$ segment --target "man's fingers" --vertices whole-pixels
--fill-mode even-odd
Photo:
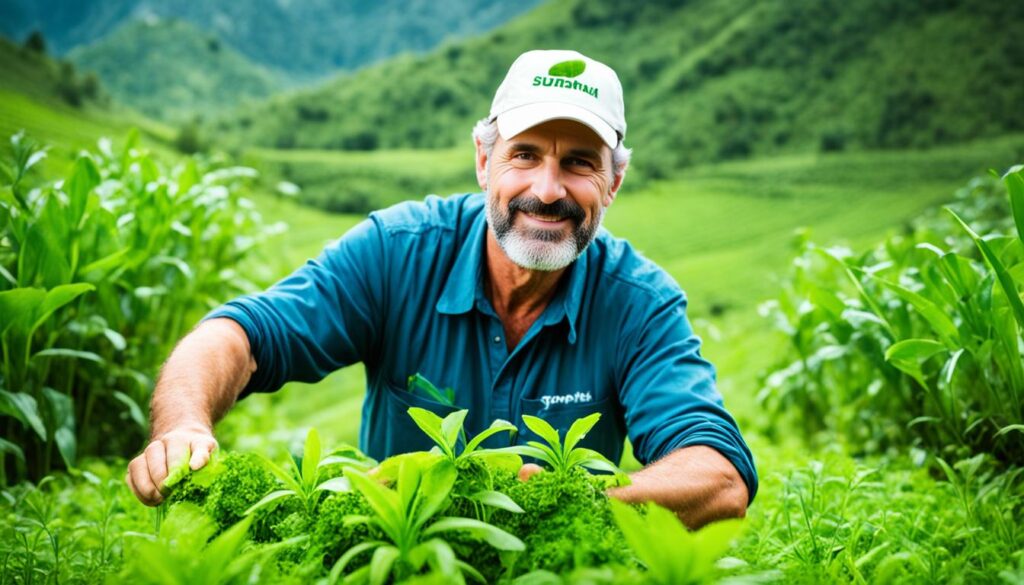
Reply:
[[[144,452],[146,462],[148,469],[148,477],[156,486],[160,486],[166,478],[168,474],[168,469],[167,454],[165,444],[161,441],[152,441],[146,448]],[[136,478],[136,484],[139,485],[138,478]]]
[[[201,439],[193,440],[191,444],[192,454],[190,462],[190,468],[194,471],[199,469],[206,465],[210,458],[211,453],[217,446],[216,440],[211,437]]]
[[[185,441],[171,441],[165,440],[166,450],[167,455],[166,459],[168,469],[174,469],[181,463],[183,459],[189,456],[189,444]]]
[[[148,463],[145,455],[141,455],[133,459],[129,466],[129,475],[128,479],[129,485],[140,501],[145,504],[151,506],[155,506],[161,502],[163,498],[150,476]]]

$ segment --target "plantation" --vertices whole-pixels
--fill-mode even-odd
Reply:
[[[5,212],[5,275],[11,287],[0,294],[12,324],[5,328],[5,381],[20,376],[31,383],[5,387],[4,581],[277,582],[414,579],[550,582],[697,582],[702,580],[931,582],[951,579],[1015,582],[1022,574],[1020,415],[1013,377],[1020,332],[1007,286],[1021,286],[1021,247],[1015,211],[1021,209],[1020,173],[978,177],[958,192],[947,210],[920,214],[903,233],[865,251],[818,247],[801,238],[781,296],[759,308],[780,333],[763,332],[754,339],[784,341],[775,366],[762,374],[760,402],[772,418],[753,420],[754,407],[736,404],[765,480],[747,520],[731,528],[715,525],[691,535],[657,508],[638,511],[615,504],[603,492],[626,478],[622,473],[590,476],[578,464],[615,468],[572,444],[585,430],[560,436],[537,428],[544,442],[503,452],[478,448],[484,438],[464,437],[458,415],[444,420],[414,408],[409,414],[437,445],[435,452],[396,457],[378,465],[341,441],[354,441],[360,392],[359,371],[346,370],[318,385],[330,408],[288,397],[298,389],[247,399],[219,428],[225,450],[197,474],[180,468],[168,503],[153,511],[138,505],[122,481],[124,464],[94,456],[132,452],[145,437],[144,403],[169,338],[146,332],[185,327],[233,292],[224,269],[252,271],[237,246],[280,245],[282,239],[300,255],[315,253],[324,234],[272,234],[243,195],[252,173],[199,157],[164,168],[131,139],[117,153],[106,143],[77,159],[62,182],[41,182],[34,172],[42,151],[25,136],[14,137]],[[104,241],[74,256],[74,245],[38,247],[58,257],[41,264],[22,243],[30,238]],[[166,197],[166,212],[137,220],[116,211],[132,197]],[[286,445],[303,424],[325,428],[325,449],[313,430],[297,452]],[[524,456],[541,462],[547,470],[523,483],[515,474]],[[45,310],[24,321],[16,302],[38,297]],[[133,247],[165,249],[156,262],[131,261]],[[189,250],[203,237],[224,255],[199,257]],[[260,208],[280,212],[292,203],[257,195]],[[76,208],[109,220],[88,222],[90,232],[73,220]],[[187,297],[133,292],[194,286]],[[133,222],[146,220],[146,233],[165,235],[139,244]],[[119,352],[132,352],[135,373],[120,372]],[[626,200],[618,221],[626,221],[643,199]],[[103,291],[117,298],[118,313],[104,313]],[[738,307],[717,320],[723,328],[746,312]],[[514,426],[498,421],[487,433],[505,437]],[[722,177],[761,172],[751,166],[723,170]],[[667,243],[641,237],[656,258]],[[114,320],[133,310],[133,330]],[[273,278],[269,273],[244,286],[253,288]],[[338,402],[338,385],[353,398]],[[782,428],[804,428],[802,439]],[[724,358],[722,370],[741,369]],[[270,270],[288,270],[287,258]]]
[[[1024,184],[1019,42],[1020,7],[981,0],[937,0],[906,6],[883,2],[763,2],[698,0],[684,3],[551,2],[478,38],[451,38],[424,55],[407,55],[222,115],[188,106],[233,91],[222,77],[245,72],[242,45],[221,47],[226,73],[211,65],[186,82],[216,89],[172,99],[146,82],[137,88],[150,111],[203,119],[175,129],[123,108],[87,72],[50,57],[38,45],[0,40],[0,457],[0,585],[11,583],[877,583],[1024,583]],[[743,519],[715,522],[691,531],[668,509],[617,500],[640,467],[628,440],[620,462],[591,451],[598,415],[564,421],[560,429],[530,415],[472,430],[454,391],[413,375],[404,391],[414,404],[441,403],[441,414],[415,407],[402,410],[421,443],[433,448],[375,461],[357,449],[362,418],[367,371],[357,363],[313,384],[297,383],[240,400],[214,429],[219,446],[199,471],[179,460],[162,482],[163,504],[144,507],[125,483],[125,470],[149,438],[148,407],[161,366],[176,342],[213,308],[288,275],[378,208],[427,195],[477,191],[468,136],[508,62],[521,48],[570,44],[617,67],[626,88],[635,165],[603,224],[667,271],[688,294],[688,315],[723,396],[755,459],[760,486]],[[271,13],[233,6],[239,24],[226,36],[177,23],[149,37],[138,20],[96,46],[119,51],[148,37],[156,57],[175,61],[124,79],[161,78],[179,90],[219,42],[250,38]],[[303,45],[283,67],[322,72],[327,54]],[[281,37],[258,35],[258,48],[282,59]],[[481,28],[523,7],[470,15]],[[182,15],[201,28],[214,4]],[[96,17],[122,16],[112,3]],[[133,72],[112,58],[118,75]]]

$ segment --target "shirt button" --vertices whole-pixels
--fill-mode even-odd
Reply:
[[[493,339],[494,343],[496,343],[496,344],[501,342],[501,337],[499,336],[495,336]]]

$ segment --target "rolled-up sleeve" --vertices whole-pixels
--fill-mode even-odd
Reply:
[[[257,369],[243,391],[243,396],[251,392],[273,392],[289,381],[316,382],[338,368],[369,359],[375,354],[384,308],[385,261],[383,233],[373,217],[355,226],[341,238],[326,247],[319,257],[310,261],[266,291],[237,298],[210,312],[203,320],[227,317],[237,322],[246,332]]]
[[[717,388],[714,367],[700,355],[700,340],[694,333],[686,316],[686,297],[679,289],[656,296],[657,300],[650,304],[643,319],[634,320],[635,327],[623,333],[619,349],[620,379],[620,400],[624,408],[626,425],[637,458],[643,465],[656,460],[684,446],[705,445],[714,448],[733,464],[746,484],[751,502],[756,492],[758,481],[752,455],[741,435],[735,421],[725,409]]]

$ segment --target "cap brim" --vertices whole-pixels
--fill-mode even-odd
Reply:
[[[594,131],[609,147],[614,149],[618,144],[619,138],[616,132],[609,124],[593,113],[577,105],[560,102],[544,102],[529,104],[517,107],[498,114],[496,118],[498,130],[503,139],[507,140],[535,126],[548,121],[558,119],[569,119],[585,125]]]

